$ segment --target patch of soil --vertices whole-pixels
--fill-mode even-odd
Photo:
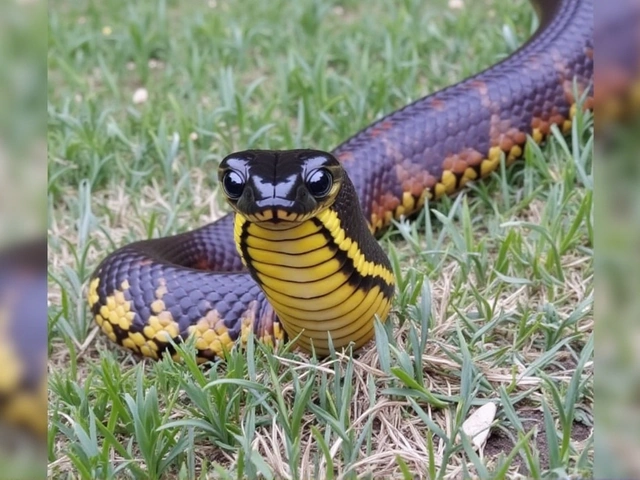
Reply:
[[[524,408],[518,412],[521,417],[525,432],[528,432],[535,428],[537,431],[533,438],[534,443],[539,455],[541,469],[549,469],[549,454],[544,422],[544,414],[539,410],[531,408]],[[496,457],[501,454],[508,455],[514,447],[514,443],[508,435],[502,430],[495,430],[488,439],[484,449],[484,453],[485,457]],[[588,426],[578,422],[574,422],[572,428],[572,439],[579,442],[588,438],[592,429]],[[529,474],[526,464],[520,455],[517,455],[512,462],[518,467],[517,472],[525,476]],[[517,435],[514,429],[508,429],[515,438]]]

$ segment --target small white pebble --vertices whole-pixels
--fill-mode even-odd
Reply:
[[[74,100],[78,103],[82,102],[83,98],[82,94],[77,93],[74,97]]]
[[[150,59],[148,62],[148,65],[150,69],[155,69],[158,67],[159,63],[158,61],[154,59]]]
[[[462,426],[462,430],[470,439],[475,448],[479,450],[483,448],[486,441],[490,433],[490,428],[496,414],[497,408],[494,402],[489,402],[480,407],[466,419]]]
[[[145,103],[148,99],[148,93],[147,89],[143,88],[138,88],[134,93],[132,97],[132,100],[134,104],[140,104]]]
[[[196,141],[198,138],[198,134],[195,132],[191,132],[189,136],[190,140],[192,141]]]
[[[448,4],[449,8],[454,9],[460,9],[464,8],[464,5],[463,0],[449,0]]]
[[[102,29],[102,34],[105,36],[110,36],[112,33],[112,28],[109,26],[104,26]]]
[[[127,62],[126,66],[127,70],[132,71],[134,70],[136,66],[134,62]]]

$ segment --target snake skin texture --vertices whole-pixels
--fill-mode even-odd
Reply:
[[[47,245],[45,240],[32,240],[20,245],[15,245],[0,251],[0,359],[2,366],[0,373],[0,436],[7,434],[5,426],[15,426],[26,429],[34,433],[40,438],[46,438],[47,428],[47,328],[43,322],[47,317],[47,278],[46,274],[47,254]]]
[[[600,126],[611,126],[614,130],[621,121],[628,121],[636,116],[640,110],[640,5],[634,0],[619,0],[613,8],[605,2],[596,3],[594,15],[598,19],[595,25],[594,38],[598,53],[598,63],[594,73],[594,82],[597,86],[594,95],[595,108],[598,112],[596,128],[599,135],[604,133],[605,140],[609,129],[600,130]]]
[[[528,137],[539,143],[546,139],[555,123],[565,134],[570,130],[578,96],[584,96],[583,108],[592,108],[593,48],[593,0],[543,0],[534,3],[540,13],[540,28],[530,40],[505,60],[470,78],[419,100],[377,121],[340,145],[332,152],[340,161],[352,182],[367,220],[376,234],[388,226],[392,219],[418,212],[427,200],[455,193],[468,182],[488,175],[498,168],[503,157],[508,165],[521,156]],[[169,347],[169,339],[178,342],[189,336],[194,336],[199,358],[204,361],[219,356],[251,331],[261,340],[268,342],[284,338],[278,319],[259,287],[244,269],[233,242],[233,217],[229,215],[212,224],[177,236],[139,242],[126,246],[110,255],[99,265],[90,282],[88,300],[96,321],[112,340],[140,354],[155,358]]]
[[[509,163],[521,156],[527,134],[540,143],[548,135],[552,124],[557,124],[566,133],[570,127],[571,110],[576,101],[573,82],[575,78],[579,92],[589,87],[587,107],[592,103],[593,51],[593,4],[591,0],[566,0],[555,2],[544,2],[540,29],[527,43],[505,60],[472,77],[417,101],[379,120],[336,148],[334,153],[343,163],[356,188],[366,214],[377,231],[389,224],[391,219],[421,208],[425,199],[453,193],[468,181],[487,175],[496,169],[503,153]]]

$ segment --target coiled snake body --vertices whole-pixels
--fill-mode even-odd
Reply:
[[[329,352],[329,335],[336,349],[353,342],[357,348],[373,337],[373,317],[386,318],[393,293],[393,278],[388,261],[371,235],[387,227],[392,219],[421,210],[426,200],[454,193],[468,182],[491,174],[504,158],[508,165],[521,156],[528,136],[540,144],[549,135],[553,124],[566,133],[570,129],[578,95],[585,91],[585,108],[591,108],[593,67],[593,0],[536,0],[541,26],[528,42],[503,61],[474,76],[406,106],[377,121],[336,148],[331,154],[307,150],[290,152],[254,151],[230,155],[221,165],[220,178],[237,215],[228,215],[209,225],[171,237],[142,241],[125,246],[104,259],[91,278],[88,294],[90,309],[107,337],[144,356],[156,358],[174,342],[193,336],[200,361],[218,357],[252,332],[261,340],[269,343],[288,335],[297,338],[297,346],[323,354]],[[316,171],[329,172],[330,194],[316,196],[324,181]],[[302,213],[296,211],[297,200],[310,207]]]

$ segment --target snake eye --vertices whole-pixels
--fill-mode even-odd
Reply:
[[[322,168],[311,171],[307,178],[306,184],[309,191],[315,198],[322,198],[328,194],[333,184],[333,178],[330,172],[323,168]]]
[[[243,177],[236,171],[230,170],[224,174],[222,182],[224,191],[228,198],[232,200],[238,199],[242,195],[245,185]]]

